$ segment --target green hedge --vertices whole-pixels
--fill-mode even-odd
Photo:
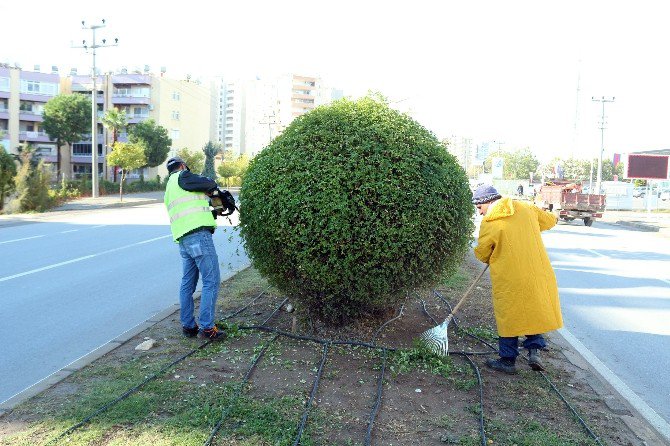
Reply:
[[[465,173],[434,135],[407,116],[391,109],[384,103],[370,97],[358,101],[342,100],[319,108],[297,119],[251,162],[240,192],[240,226],[246,249],[255,266],[271,283],[309,309],[312,314],[329,323],[342,324],[366,315],[385,313],[399,302],[411,288],[432,284],[454,271],[468,248],[473,228],[471,195]]]

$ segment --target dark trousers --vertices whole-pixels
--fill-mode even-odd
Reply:
[[[501,358],[514,360],[518,355],[518,337],[499,337],[499,354]],[[546,347],[546,342],[541,333],[535,335],[526,335],[526,338],[523,342],[523,347],[527,349],[541,349]]]

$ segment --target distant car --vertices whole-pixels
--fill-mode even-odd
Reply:
[[[660,192],[659,198],[664,201],[669,200],[670,200],[670,189],[667,189]]]

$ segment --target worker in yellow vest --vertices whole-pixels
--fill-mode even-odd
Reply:
[[[188,337],[199,335],[202,339],[217,340],[225,338],[225,333],[215,326],[215,311],[220,282],[219,263],[212,236],[216,228],[216,220],[209,206],[209,197],[218,193],[217,183],[212,179],[192,173],[182,158],[174,157],[168,160],[166,165],[169,175],[164,200],[169,216],[173,240],[178,243],[183,267],[183,274],[179,293],[180,305],[180,317],[183,334]],[[200,275],[202,279],[202,290],[200,302],[199,325],[195,322],[193,295]]]

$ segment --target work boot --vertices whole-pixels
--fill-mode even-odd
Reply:
[[[196,325],[192,328],[182,327],[182,332],[184,336],[192,338],[193,337],[197,336],[197,335],[199,331],[199,327]]]
[[[201,329],[199,332],[199,337],[205,339],[213,341],[216,340],[221,340],[225,339],[226,335],[225,331],[218,329],[215,325],[211,328],[207,329]]]
[[[529,349],[529,357],[528,361],[529,365],[533,370],[538,371],[544,371],[545,369],[542,361],[539,355],[539,350],[537,349]]]
[[[505,358],[501,358],[497,359],[488,359],[486,362],[486,366],[497,371],[503,372],[509,374],[516,374],[517,370],[515,365],[515,361],[513,359]]]

